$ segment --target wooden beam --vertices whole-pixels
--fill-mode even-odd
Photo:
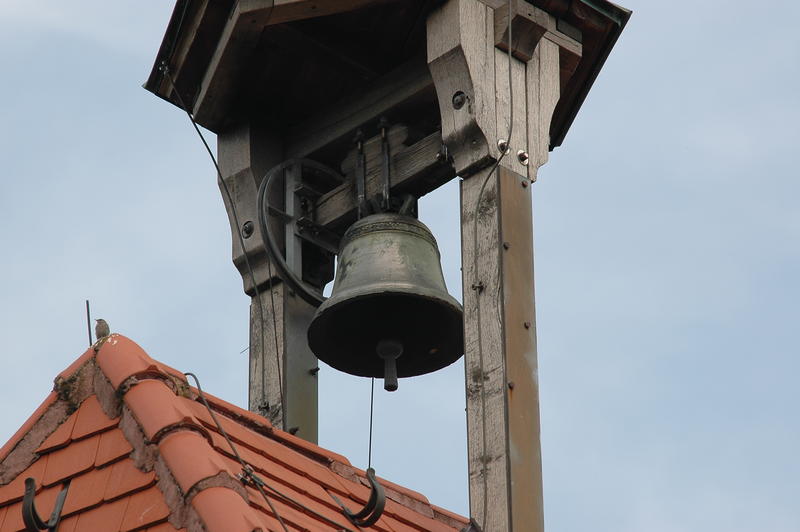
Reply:
[[[309,441],[317,442],[317,396],[316,359],[308,347],[305,334],[315,309],[295,295],[276,277],[277,269],[269,264],[258,222],[256,195],[261,178],[273,167],[284,160],[281,139],[276,133],[258,124],[246,123],[218,135],[219,163],[223,181],[231,195],[232,205],[221,182],[222,195],[229,217],[232,234],[233,261],[242,276],[245,292],[251,296],[250,320],[249,379],[249,409],[269,418],[275,426],[287,430],[297,428],[297,435]],[[246,221],[255,224],[251,236],[240,241],[239,234]],[[234,219],[234,208],[238,218],[238,226]]]
[[[512,56],[495,46],[508,29],[498,25],[494,11],[480,0],[448,0],[428,21],[429,60],[442,113],[442,135],[454,155],[456,173],[461,176],[461,222],[468,449],[471,516],[484,531],[541,532],[544,527],[534,302],[531,186],[540,165],[546,163],[550,120],[559,96],[559,45],[544,36],[555,22],[552,17],[539,20],[548,27],[532,28],[525,19],[530,39],[517,41],[536,44],[524,54]],[[506,140],[511,151],[499,162],[498,139]],[[459,91],[466,95],[466,105],[454,105],[450,98]]]
[[[396,130],[397,137],[390,136],[390,146],[392,154],[390,169],[392,189],[394,194],[407,192],[420,197],[456,177],[452,166],[441,158],[440,151],[442,147],[440,132],[435,132],[409,146],[403,145],[408,131],[403,127]],[[331,228],[340,227],[354,218],[357,207],[353,179],[353,167],[348,157],[343,165],[343,169],[352,179],[320,197],[315,206],[316,223]],[[368,197],[378,194],[380,190],[380,166],[378,162],[380,146],[376,138],[365,143],[365,152],[367,163],[366,189]]]
[[[287,136],[287,157],[292,158],[308,157],[318,150],[332,143],[345,139],[350,140],[358,129],[407,101],[433,91],[433,82],[426,64],[419,62],[412,62],[402,66],[376,81],[363,91],[336,105],[331,105],[328,110],[309,120],[291,128]]]
[[[251,53],[256,47],[262,32],[267,26],[286,23],[307,18],[323,16],[355,10],[372,4],[381,3],[389,0],[240,0],[236,5],[221,35],[200,86],[194,106],[194,114],[198,123],[215,130],[222,124],[230,102],[234,96],[233,91],[243,71],[250,66]]]

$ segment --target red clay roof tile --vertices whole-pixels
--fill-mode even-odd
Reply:
[[[48,454],[48,460],[44,475],[41,481],[43,485],[48,486],[93,468],[99,441],[99,436],[95,436],[90,438],[79,441],[72,442],[68,447],[54,451]]]
[[[110,467],[100,469],[96,469],[79,476],[71,481],[69,491],[64,505],[63,512],[64,515],[69,515],[99,504],[103,502],[103,498],[111,471]]]
[[[150,358],[139,345],[122,335],[112,334],[100,349],[97,355],[98,364],[113,386],[117,388],[129,377],[137,375],[156,374],[169,375],[176,377],[185,382],[185,377],[179,372]]]
[[[58,532],[75,532],[78,519],[78,516],[73,516],[62,520],[59,524]]]
[[[84,400],[77,412],[77,415],[71,438],[75,440],[100,432],[117,425],[118,419],[110,419],[103,410],[96,395],[91,395]]]
[[[20,428],[0,449],[0,461],[4,460],[19,442],[30,430],[33,426],[42,416],[56,401],[58,397],[54,391],[50,393],[23,425]]]
[[[132,460],[123,460],[117,462],[110,466],[111,472],[104,495],[104,499],[108,501],[152,485],[155,481],[155,474],[152,472],[144,473],[137,469]]]
[[[52,432],[38,450],[42,455],[5,487],[0,485],[0,532],[23,530],[20,501],[25,477],[32,476],[42,485],[36,500],[41,512],[49,511],[64,479],[73,479],[64,509],[60,532],[144,531],[177,532],[167,519],[180,519],[187,514],[181,494],[201,486],[190,502],[202,522],[204,532],[277,531],[283,530],[260,493],[250,485],[245,488],[250,500],[246,500],[230,487],[241,468],[205,406],[195,400],[197,391],[184,385],[185,381],[177,371],[151,359],[137,344],[119,335],[112,335],[97,355],[98,367],[90,366],[91,371],[101,371],[123,398],[141,432],[134,426],[117,427],[119,419],[108,419],[94,394],[85,399],[74,414]],[[331,495],[336,495],[352,510],[360,509],[370,494],[362,471],[352,467],[346,459],[272,427],[266,419],[207,394],[207,399],[242,457],[262,479],[292,501],[267,490],[271,502],[291,530],[322,531],[354,530]],[[372,529],[378,532],[456,532],[467,520],[431,506],[423,495],[381,479],[389,496],[384,514]],[[66,406],[51,396],[25,425],[29,429],[53,404],[62,409]],[[85,353],[64,375],[75,371],[91,359],[93,351]],[[167,467],[167,478],[157,479],[152,467]],[[211,487],[197,481],[223,474]],[[6,447],[15,445],[26,435],[22,430]]]
[[[95,461],[95,467],[100,467],[128,455],[132,451],[132,447],[125,437],[121,430],[117,428],[101,434],[97,454]]]
[[[71,440],[72,431],[77,417],[77,412],[75,412],[66,419],[39,447],[36,451],[37,453],[42,454],[54,449],[62,447],[68,444]]]
[[[236,469],[229,469],[218,454],[214,452],[205,438],[196,432],[190,431],[179,431],[167,435],[159,444],[159,451],[183,492],[187,493],[198,481],[214,476],[223,471],[234,477],[237,473]]]
[[[126,532],[140,529],[160,522],[164,520],[169,516],[170,510],[165,503],[163,495],[157,487],[154,486],[146,490],[138,492],[130,497],[120,530],[122,532]]]
[[[104,504],[80,514],[76,526],[76,531],[107,532],[119,532],[120,528],[129,500],[128,498],[123,498],[112,502]]]
[[[146,529],[145,532],[186,532],[186,529],[182,529],[178,530],[168,522],[165,522]]]
[[[208,532],[250,532],[261,528],[262,526],[254,510],[236,493],[232,490],[220,487],[211,487],[199,492],[192,501],[193,506],[205,524]]]
[[[22,516],[22,502],[19,502],[7,507],[7,511],[0,531],[5,532],[13,532],[24,531],[26,527],[25,527]]]
[[[180,401],[176,400],[176,395],[163,382],[156,380],[145,380],[135,385],[126,393],[124,400],[133,413],[148,440],[155,442],[156,436],[167,427],[180,425],[193,424],[202,430],[202,426],[192,414],[191,410]]]
[[[31,476],[37,480],[37,486],[41,484],[41,478],[42,478],[49,458],[45,456],[32,463],[24,473],[19,475],[7,485],[0,487],[0,504],[6,503],[22,499],[24,494],[24,479]]]

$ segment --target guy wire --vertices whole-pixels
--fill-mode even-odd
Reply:
[[[216,170],[218,178],[230,206],[236,229],[235,232],[242,250],[248,275],[251,279],[259,311],[259,323],[261,351],[261,371],[262,393],[266,398],[265,365],[266,350],[263,324],[265,313],[253,270],[248,257],[241,231],[241,226],[232,195],[223,177],[217,161],[214,155],[182,97],[169,70],[166,61],[161,64],[162,71],[169,80],[175,92],[179,105],[187,115],[212,161]],[[278,378],[282,426],[285,430],[285,403],[283,389],[275,312],[274,293],[270,284],[269,289],[272,310],[273,334],[275,342],[275,353]],[[272,275],[271,262],[267,262],[270,283],[273,279]],[[268,418],[268,411],[261,414]]]
[[[508,54],[509,112],[509,124],[505,149],[501,153],[497,160],[482,182],[474,207],[473,232],[473,272],[476,297],[477,329],[481,387],[481,408],[482,446],[483,454],[486,455],[486,446],[488,440],[487,427],[485,369],[482,339],[481,292],[478,276],[478,218],[480,204],[487,185],[490,179],[498,169],[504,157],[510,150],[511,137],[513,133],[514,109],[512,64],[513,36],[512,30],[513,8],[512,0],[508,0]],[[482,509],[483,513],[481,530],[486,530],[488,511],[488,470],[486,456],[482,461],[483,498]],[[498,254],[500,251],[500,240],[498,237]],[[498,285],[498,298],[500,290]]]
[[[350,529],[343,527],[340,523],[312,509],[282,492],[259,477],[254,471],[253,467],[242,459],[236,447],[223,427],[207,400],[196,375],[192,373],[184,373],[185,376],[190,377],[194,380],[201,401],[212,418],[219,432],[227,442],[233,454],[242,468],[242,479],[247,479],[256,487],[281,525],[285,532],[290,532],[283,520],[264,490],[264,486],[281,500],[303,510],[332,525],[344,532],[354,532]]]

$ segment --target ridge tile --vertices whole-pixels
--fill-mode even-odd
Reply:
[[[203,430],[203,426],[199,423],[190,410],[184,406],[171,389],[162,381],[154,379],[140,381],[124,395],[124,400],[133,413],[148,440],[155,442],[155,437],[164,429],[170,426],[177,425],[192,424]]]
[[[188,430],[181,430],[170,433],[159,442],[159,452],[185,495],[199,481],[217,475],[222,471],[236,477],[236,470],[229,469],[221,457],[209,444],[205,438],[196,432]]]
[[[193,498],[191,503],[206,526],[207,532],[251,532],[255,530],[264,530],[256,514],[256,510],[252,509],[237,493],[229,489],[220,487],[211,487],[201,491]]]
[[[156,361],[147,355],[145,351],[137,344],[128,338],[118,334],[112,334],[102,345],[97,355],[98,365],[116,390],[121,384],[131,376],[147,374],[160,374],[170,377],[176,377],[185,383],[186,379],[183,374],[172,368]]]

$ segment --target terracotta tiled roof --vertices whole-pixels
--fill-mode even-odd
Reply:
[[[35,504],[46,521],[65,482],[71,481],[63,510],[59,532],[152,531],[252,532],[283,531],[268,503],[254,487],[238,480],[242,469],[209,413],[182,373],[150,358],[138,345],[121,335],[111,335],[97,353],[91,348],[56,378],[54,390],[0,452],[0,532],[25,531],[21,514],[25,477],[35,478],[37,489]],[[261,478],[284,495],[280,496],[268,490],[270,500],[290,531],[325,531],[360,530],[345,518],[334,496],[354,511],[363,507],[370,493],[364,471],[354,468],[345,458],[275,428],[262,417],[206,394],[208,401],[242,457]],[[431,505],[424,496],[381,479],[387,495],[386,510],[378,522],[367,530],[390,532],[431,531],[458,531],[467,524],[466,519]]]

